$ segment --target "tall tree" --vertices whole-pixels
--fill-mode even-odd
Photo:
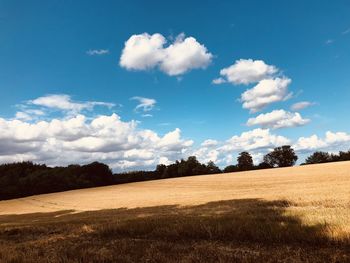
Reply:
[[[276,147],[273,151],[264,156],[264,163],[268,164],[271,167],[286,167],[293,166],[296,162],[298,158],[293,149],[290,145],[286,145],[281,147]]]
[[[246,170],[252,170],[254,166],[252,156],[247,152],[241,152],[238,157],[237,159],[238,165],[239,170],[245,171]]]

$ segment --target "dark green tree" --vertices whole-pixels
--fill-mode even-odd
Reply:
[[[332,158],[331,159],[331,155],[327,152],[326,152],[319,151],[315,152],[305,159],[305,164],[310,164],[323,163],[330,162]]]
[[[241,170],[243,171],[248,170],[252,170],[254,167],[252,156],[247,152],[241,152],[238,157],[237,160],[238,164],[237,165],[240,171]]]
[[[259,163],[259,165],[255,168],[258,169],[265,169],[274,168],[270,166],[271,165],[267,163],[263,161],[264,162]]]
[[[338,157],[338,161],[346,161],[350,160],[350,151],[345,152],[341,151],[340,150]]]
[[[290,145],[286,145],[281,147],[276,147],[273,151],[264,156],[263,162],[267,164],[268,166],[273,167],[287,167],[292,166],[297,162],[298,158],[293,149]]]
[[[166,172],[167,166],[163,164],[159,164],[156,166],[156,170],[155,172],[159,178],[165,178],[166,176]]]
[[[206,166],[206,171],[208,174],[212,174],[221,173],[221,171],[219,167],[215,165],[216,164],[212,161],[209,161],[207,165]]]

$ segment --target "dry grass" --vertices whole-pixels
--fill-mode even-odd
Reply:
[[[239,173],[180,178],[89,189],[37,196],[0,202],[0,262],[350,262],[350,162],[337,163]],[[76,213],[76,210],[100,210]]]

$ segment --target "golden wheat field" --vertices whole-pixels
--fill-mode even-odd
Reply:
[[[28,197],[0,202],[0,262],[232,262],[350,262],[350,162],[334,163],[223,174],[169,179],[79,190]]]

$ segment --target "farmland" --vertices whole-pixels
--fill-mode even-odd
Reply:
[[[334,163],[223,174],[168,179],[86,189],[34,196],[4,201],[0,201],[0,262],[6,262],[204,262],[225,262],[229,261],[248,262],[350,262],[350,162],[338,162]]]

